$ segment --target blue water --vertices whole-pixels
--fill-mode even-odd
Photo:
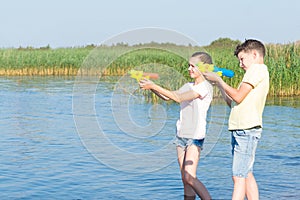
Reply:
[[[74,103],[74,98],[80,98],[74,94],[74,79],[42,77],[17,77],[7,78],[1,77],[0,82],[1,86],[0,93],[0,127],[1,133],[0,144],[0,199],[183,199],[183,190],[174,147],[171,142],[174,137],[175,122],[178,116],[178,106],[174,104],[165,104],[153,105],[145,102],[142,96],[135,93],[128,100],[125,90],[125,100],[114,83],[103,81],[98,84],[93,96],[94,103],[93,107],[95,114],[88,113],[83,104]],[[261,199],[299,199],[300,173],[300,98],[290,98],[278,99],[268,99],[264,114],[264,128],[263,135],[258,147],[254,173],[259,186]],[[209,132],[207,139],[206,149],[200,159],[198,170],[198,176],[206,186],[214,199],[230,199],[232,190],[230,137],[226,129],[228,110],[225,105],[215,102],[210,111],[208,119],[214,119],[208,124]],[[90,119],[95,119],[103,135],[97,134],[95,130],[88,126]],[[121,105],[128,105],[126,113]],[[162,149],[166,149],[165,154],[160,154]],[[87,127],[83,122],[87,119]],[[77,105],[79,110],[74,109]]]

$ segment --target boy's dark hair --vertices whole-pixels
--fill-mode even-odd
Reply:
[[[213,64],[211,56],[207,53],[205,52],[196,52],[190,57],[199,57],[202,62],[206,64]]]
[[[264,58],[265,54],[265,47],[262,42],[259,41],[254,39],[246,39],[244,43],[240,44],[236,47],[236,49],[234,53],[235,56],[237,57],[240,52],[243,51],[247,52],[251,50],[257,50],[261,56],[262,55]]]

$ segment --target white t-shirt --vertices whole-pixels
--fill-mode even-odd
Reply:
[[[195,85],[192,83],[188,83],[184,85],[179,89],[179,93],[183,93],[188,91],[193,90],[198,93],[200,97],[193,100],[181,102],[180,105],[180,119],[178,120],[176,125],[177,129],[177,133],[178,137],[190,138],[195,139],[201,139],[205,138],[206,130],[206,118],[209,107],[213,97],[213,88],[211,84],[207,81],[203,81],[202,83]]]

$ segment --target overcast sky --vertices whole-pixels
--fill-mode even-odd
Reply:
[[[226,37],[242,41],[246,38],[255,38],[267,43],[287,43],[300,40],[300,0],[294,0],[205,0],[154,0],[148,1],[138,0],[36,0],[1,0],[0,25],[0,47],[11,47],[28,46],[39,47],[49,45],[53,47],[65,47],[84,46],[90,44],[100,44],[107,39],[124,32],[147,27],[154,27],[164,29],[173,30],[191,38],[201,45],[207,45],[221,37]]]

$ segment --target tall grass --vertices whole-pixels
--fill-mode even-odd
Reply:
[[[34,75],[72,75],[76,74],[79,67],[85,58],[91,50],[90,48],[71,48],[49,49],[43,49],[22,48],[18,49],[0,49],[0,75],[5,76],[14,76],[18,75],[20,76],[25,75],[29,76]]]
[[[137,50],[130,46],[118,45],[111,47],[104,46],[98,47],[103,51],[111,52],[116,51],[121,48],[127,48],[132,50],[113,61],[102,73],[102,75],[109,76],[117,76],[124,75],[130,69],[137,66],[154,63],[173,67],[173,69],[180,73],[189,81],[187,70],[188,61],[187,60],[188,54],[184,58],[179,56],[174,53],[166,51],[158,47],[166,46],[171,49],[176,49],[176,51],[189,52],[191,54],[204,48],[209,53],[212,55],[214,62],[217,66],[234,70],[236,75],[232,78],[224,78],[226,82],[235,87],[239,84],[244,74],[243,70],[239,66],[238,60],[234,57],[233,53],[236,45],[236,41],[225,45],[219,45],[215,43],[205,47],[177,46],[173,44],[155,44],[157,48],[145,48],[141,45],[141,49]],[[0,49],[0,76],[37,76],[35,75],[44,76],[48,75],[63,76],[74,76],[80,73],[87,73],[79,70],[83,62],[93,50],[93,45],[88,47],[66,48],[53,49],[49,48],[36,49],[30,48],[8,49]],[[300,95],[300,46],[293,43],[282,45],[266,45],[267,53],[265,59],[265,63],[268,67],[270,75],[270,87],[269,96],[287,96]],[[175,88],[181,84],[175,79],[170,79],[169,82],[170,87]]]
[[[299,78],[300,70],[300,49],[298,44],[298,46],[294,44],[287,45],[271,45],[267,46],[267,50],[266,63],[269,67],[270,79],[270,95],[275,96],[285,96],[300,95],[300,76]]]

